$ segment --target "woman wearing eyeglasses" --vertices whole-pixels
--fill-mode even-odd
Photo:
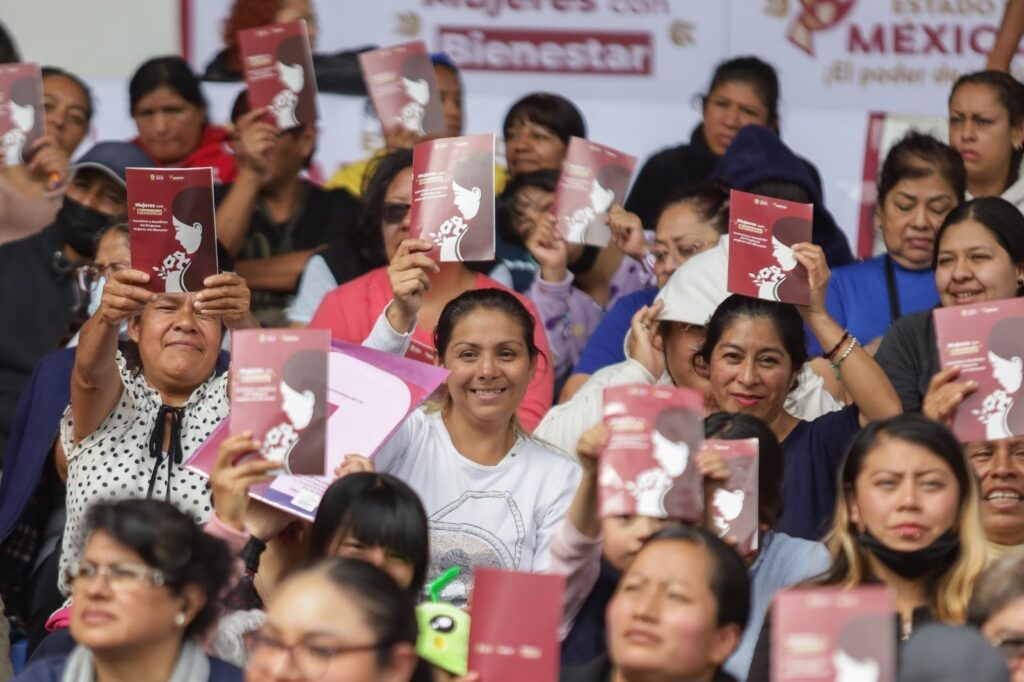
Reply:
[[[336,558],[326,560],[290,578],[280,586],[269,606],[265,625],[258,631],[247,636],[248,662],[245,676],[246,682],[295,682],[317,680],[321,682],[409,682],[417,665],[416,649],[417,627],[413,601],[386,573],[364,561]]]
[[[83,296],[87,296],[86,314],[91,317],[99,308],[102,292],[111,272],[129,268],[131,260],[127,223],[119,223],[110,227],[100,238],[97,244],[95,260],[90,264],[81,266],[77,270],[79,288]],[[79,335],[77,331],[68,342],[67,347],[77,346]],[[127,324],[122,323],[119,334],[125,335]]]
[[[20,682],[111,682],[130,680],[161,682],[230,682],[243,679],[239,669],[205,654],[198,642],[217,619],[219,594],[229,585],[234,562],[226,545],[203,532],[191,519],[168,503],[154,500],[124,500],[93,505],[87,516],[88,538],[80,557],[67,575],[74,599],[70,629],[77,645],[70,654],[39,659],[14,678]]]
[[[330,243],[324,251],[309,258],[303,271],[295,298],[287,313],[288,320],[294,326],[307,326],[324,296],[334,288],[389,262],[403,238],[408,237],[412,174],[412,151],[407,149],[401,149],[379,157],[375,162],[361,197],[360,214],[354,230]]]

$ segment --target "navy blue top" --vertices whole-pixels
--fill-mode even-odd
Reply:
[[[573,371],[577,374],[593,374],[601,368],[622,362],[626,359],[623,348],[624,340],[629,329],[632,318],[643,306],[652,305],[658,293],[658,289],[652,288],[638,291],[620,298],[605,315],[594,331],[586,345]]]
[[[605,620],[606,609],[616,589],[621,573],[602,556],[600,560],[600,569],[597,581],[589,594],[561,646],[561,665],[575,665],[587,663],[607,651]]]
[[[826,308],[832,318],[841,326],[845,327],[864,344],[885,335],[889,328],[893,315],[890,305],[885,272],[885,256],[881,255],[862,262],[836,268],[832,273],[827,292]],[[934,271],[930,269],[910,270],[893,261],[893,265],[901,316],[933,308],[939,304],[939,297],[935,286]],[[821,354],[823,350],[812,335],[808,335],[808,350],[813,355]]]
[[[781,444],[784,451],[783,514],[775,530],[793,536],[818,541],[828,528],[834,512],[836,493],[836,478],[841,462],[854,438],[860,430],[859,412],[854,405],[819,417],[811,422],[801,420]]]

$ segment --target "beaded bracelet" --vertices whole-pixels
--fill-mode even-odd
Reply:
[[[844,329],[844,333],[840,339],[831,350],[826,353],[823,353],[821,357],[825,359],[831,360],[832,357],[840,348],[851,336],[849,330]]]
[[[857,337],[851,337],[850,342],[841,356],[831,364],[837,380],[841,380],[840,373],[840,366],[850,354],[858,343]]]

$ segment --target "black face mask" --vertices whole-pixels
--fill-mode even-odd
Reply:
[[[951,531],[945,533],[928,546],[915,551],[899,551],[888,547],[868,532],[864,531],[857,536],[858,542],[869,549],[882,563],[902,577],[910,579],[919,578],[932,571],[946,568],[958,555],[960,547],[960,538]]]
[[[98,238],[102,233],[113,221],[112,217],[81,204],[65,196],[62,206],[54,220],[59,229],[61,242],[69,246],[81,255],[90,258],[95,256]]]

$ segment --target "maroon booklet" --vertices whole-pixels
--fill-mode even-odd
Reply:
[[[777,682],[860,681],[895,682],[896,642],[896,612],[894,596],[889,588],[880,585],[852,588],[811,588],[787,590],[777,595],[772,606],[771,651],[772,681]]]
[[[412,339],[409,347],[404,357],[422,362],[431,365],[436,365],[437,351],[433,347],[416,340]]]
[[[445,132],[446,128],[441,99],[432,63],[423,40],[359,53],[359,58],[367,88],[381,124],[386,130],[398,126],[420,136],[432,135]]]
[[[479,568],[475,572],[470,605],[472,618],[469,647],[469,670],[478,672],[481,679],[490,682],[554,682],[558,680],[560,652],[558,630],[561,622],[564,584],[563,576]]]
[[[275,24],[239,31],[238,38],[245,78],[248,88],[251,108],[268,107],[274,124],[282,131],[304,124],[314,124],[317,119],[317,87],[305,20],[299,19],[290,22]]]
[[[759,454],[759,441],[755,438],[735,440],[708,439],[704,444],[704,449],[717,452],[725,461],[730,470],[730,479],[714,489],[709,501],[708,518],[712,527],[719,537],[734,539],[737,543],[736,547],[741,556],[746,556],[758,549]]]
[[[636,158],[611,148],[581,138],[571,137],[563,163],[553,207],[559,231],[568,242],[604,246],[611,240],[611,232],[606,220],[606,213],[613,203],[624,201],[632,173],[636,163]]]
[[[41,74],[40,65],[33,63],[8,63],[0,65],[0,149],[3,153],[0,165],[11,166],[26,163],[30,160],[31,152],[26,155],[28,147],[45,133],[45,126]]]
[[[333,340],[327,366],[327,459],[324,475],[279,475],[269,482],[252,486],[248,495],[310,522],[314,520],[321,498],[335,478],[334,471],[350,452],[372,457],[406,417],[422,403],[448,376],[447,370],[354,344]],[[230,432],[230,419],[224,419],[207,440],[195,449],[182,466],[208,477],[213,469],[220,444]]]
[[[599,459],[598,488],[599,512],[601,516],[637,515],[677,519],[695,523],[701,521],[703,508],[703,479],[694,462],[703,442],[703,394],[690,389],[637,384],[604,388],[603,420],[608,432],[608,441]]]
[[[326,446],[328,356],[331,340],[329,330],[299,329],[257,329],[233,331],[230,370],[231,432],[252,431],[254,439],[262,444],[260,454],[263,458],[281,463],[281,468],[273,473],[289,475],[323,475],[326,467]]]
[[[207,168],[128,168],[126,172],[129,230],[132,267],[151,275],[145,288],[158,293],[196,292],[202,289],[204,279],[218,272],[217,245],[213,191],[213,170]]]
[[[1002,439],[1024,434],[1024,325],[1024,298],[1013,298],[976,304],[937,308],[933,311],[936,339],[940,363],[943,368],[960,367],[960,381],[977,381],[979,388],[956,407],[952,430],[961,442]]]
[[[440,262],[493,260],[495,252],[494,197],[495,142],[492,133],[440,139],[419,143],[414,148],[413,171],[413,191],[410,236],[430,241],[436,246],[431,255]]]
[[[813,204],[805,204],[733,190],[730,194],[728,279],[728,291],[756,298],[802,305],[809,304],[809,283],[806,268],[798,263],[792,249],[793,244],[811,241],[813,218]]]

